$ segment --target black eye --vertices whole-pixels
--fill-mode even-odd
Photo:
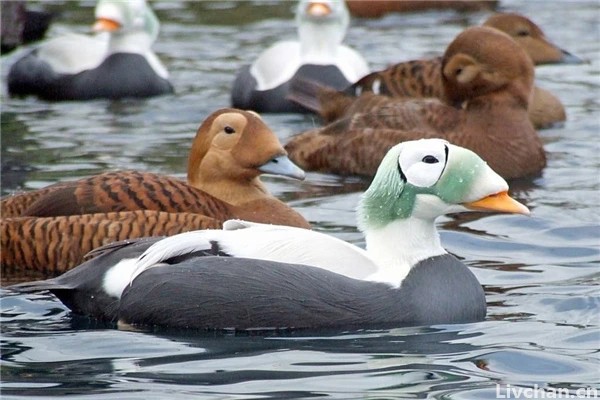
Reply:
[[[431,155],[426,155],[428,156],[423,157],[422,162],[429,164],[431,164],[438,163],[439,161],[437,158]]]
[[[525,30],[522,30],[517,32],[517,36],[523,37],[525,36],[529,36],[529,32]]]
[[[229,126],[227,126],[224,128],[224,132],[227,134],[231,134],[235,133],[235,129]]]

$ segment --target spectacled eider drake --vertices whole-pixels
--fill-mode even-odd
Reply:
[[[299,41],[280,41],[263,52],[252,64],[242,67],[238,72],[231,91],[232,107],[270,113],[297,112],[309,112],[305,108],[286,99],[290,82],[299,77],[312,79],[321,82],[339,90],[344,88],[370,72],[367,63],[358,52],[342,44],[349,24],[349,14],[344,0],[300,0],[297,10],[296,17]]]
[[[51,101],[130,98],[131,97],[149,97],[173,92],[173,88],[168,79],[168,72],[151,49],[152,43],[156,40],[159,30],[159,20],[144,0],[117,1],[113,0],[99,0],[95,10],[96,22],[93,29],[101,34],[94,37],[84,35],[72,34],[48,40],[19,59],[11,66],[7,78],[8,91],[10,95],[17,96],[34,95],[42,99]]]
[[[413,325],[469,322],[485,319],[486,303],[483,289],[471,271],[455,257],[443,250],[434,220],[444,213],[472,210],[482,210],[528,214],[528,209],[508,196],[508,184],[473,152],[439,139],[429,139],[402,143],[392,148],[385,157],[370,187],[362,196],[357,211],[359,227],[366,236],[366,250],[325,234],[297,228],[233,221],[228,222],[223,230],[188,232],[163,239],[153,238],[114,246],[104,253],[57,278],[20,285],[21,290],[49,290],[74,312],[132,325],[151,325],[195,329],[306,328],[388,325]]]

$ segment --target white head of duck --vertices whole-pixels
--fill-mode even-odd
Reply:
[[[296,20],[301,51],[304,58],[304,62],[309,62],[314,59],[321,63],[323,59],[331,58],[335,58],[339,47],[342,43],[347,31],[350,19],[348,10],[343,0],[301,0],[298,5],[296,16]]]

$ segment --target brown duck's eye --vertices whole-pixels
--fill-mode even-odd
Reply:
[[[455,71],[455,76],[459,76],[462,73],[463,69],[461,68],[457,68]]]
[[[235,133],[235,129],[229,126],[225,126],[224,131],[227,134],[231,134]]]
[[[426,155],[428,156],[423,157],[422,162],[429,164],[431,164],[438,163],[439,161],[437,158],[431,155]]]
[[[521,30],[517,32],[517,36],[522,37],[529,36],[529,32],[526,30]]]

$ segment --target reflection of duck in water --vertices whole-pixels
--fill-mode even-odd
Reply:
[[[119,1],[109,0],[99,0],[95,12],[97,21],[93,28],[99,32],[105,32],[107,36],[101,35],[95,37],[73,34],[55,38],[41,44],[16,62],[11,66],[7,79],[9,94],[18,96],[33,95],[45,100],[86,100],[99,98],[116,99],[130,97],[146,97],[170,93],[174,90],[168,80],[168,72],[150,48],[157,37],[159,29],[159,21],[144,0]]]
[[[391,325],[416,325],[478,321],[486,316],[486,302],[482,287],[470,270],[442,247],[435,223],[436,217],[451,212],[483,210],[527,214],[529,209],[507,196],[508,184],[472,152],[438,139],[404,142],[392,148],[385,157],[371,185],[362,197],[358,209],[358,223],[366,238],[366,250],[331,236],[309,230],[275,225],[255,224],[242,221],[227,221],[225,229],[189,232],[163,239],[149,238],[132,243],[118,245],[58,278],[20,285],[23,290],[50,290],[74,312],[129,324],[156,325],[184,328],[304,328]]]
[[[354,50],[342,44],[349,22],[348,11],[343,0],[301,0],[298,5],[296,20],[298,28],[298,41],[281,41],[268,48],[250,65],[242,67],[238,73],[231,91],[232,107],[250,109],[259,112],[308,112],[303,107],[286,99],[290,82],[299,77],[313,79],[340,90],[344,88],[369,72],[368,65],[361,55]]]

